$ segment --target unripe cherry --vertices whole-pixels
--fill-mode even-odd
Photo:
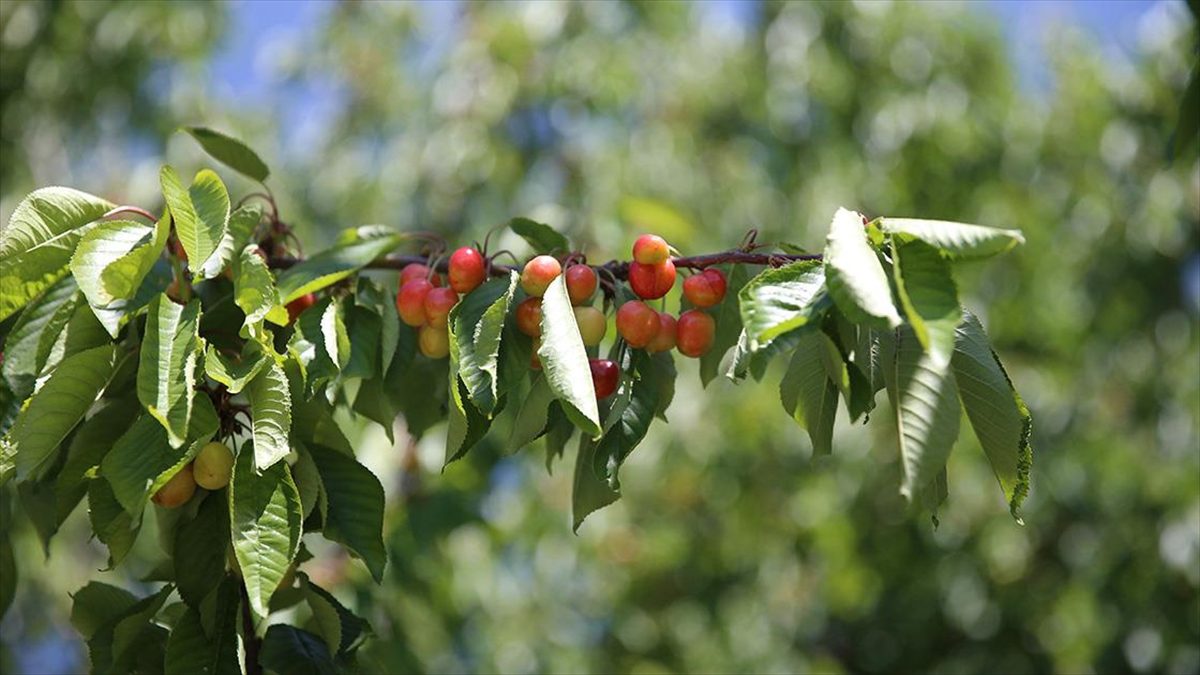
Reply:
[[[409,281],[420,279],[429,281],[434,286],[439,288],[442,284],[442,280],[440,275],[435,273],[430,276],[430,268],[423,264],[417,263],[413,263],[406,266],[401,272],[398,285],[402,286]]]
[[[642,302],[634,300],[627,302],[618,309],[616,317],[617,330],[630,346],[637,348],[645,347],[653,340],[659,329],[659,322],[658,313]]]
[[[521,276],[521,283],[522,287],[528,295],[535,297],[543,296],[550,283],[561,273],[561,266],[558,260],[548,255],[539,255],[526,263]]]
[[[419,328],[418,341],[419,349],[423,355],[431,359],[438,359],[445,358],[449,352],[449,339],[447,327],[435,327],[426,325]]]
[[[670,259],[656,264],[644,264],[636,262],[630,264],[629,273],[629,283],[635,294],[644,299],[655,299],[660,298],[667,294],[673,286],[676,278],[676,268]]]
[[[606,359],[589,359],[589,363],[595,392],[597,400],[602,400],[612,395],[616,390],[619,383],[619,369],[614,361]]]
[[[727,286],[725,276],[717,269],[707,269],[700,273],[693,275],[685,280],[683,284],[683,292],[686,299],[693,305],[700,308],[707,308],[720,303],[724,298]]]
[[[193,476],[196,483],[207,490],[218,490],[226,486],[230,480],[234,463],[234,457],[229,447],[222,443],[214,441],[204,445],[197,455],[193,463]]]
[[[646,347],[647,352],[654,353],[668,351],[676,346],[677,326],[676,319],[668,313],[664,312],[657,312],[659,323],[659,329],[656,335]]]
[[[425,325],[428,321],[424,304],[427,295],[434,286],[424,278],[417,278],[404,283],[397,294],[396,307],[402,321],[407,325],[417,327]]]
[[[458,295],[453,288],[430,288],[425,297],[423,304],[426,318],[428,325],[437,328],[446,328],[448,315],[453,306],[458,302]]]
[[[634,260],[639,263],[649,265],[657,264],[665,261],[669,258],[670,252],[668,243],[661,236],[650,234],[642,234],[634,243],[632,252]]]
[[[574,307],[574,315],[582,340],[586,346],[597,346],[602,340],[607,330],[607,322],[603,312],[593,307]]]
[[[541,336],[541,311],[542,299],[538,297],[530,297],[519,303],[515,311],[515,321],[518,328],[521,332],[535,338]]]
[[[193,475],[193,467],[190,462],[178,472],[151,497],[152,502],[160,506],[170,509],[176,508],[188,502],[194,494],[196,487],[196,482]]]
[[[583,305],[591,299],[597,288],[598,282],[596,274],[590,266],[583,264],[576,264],[567,268],[565,281],[570,299],[573,305]]]
[[[289,324],[294,323],[301,313],[313,306],[316,302],[316,297],[313,293],[309,293],[295,299],[286,305],[286,309],[289,317]]]
[[[681,314],[677,322],[677,349],[686,356],[695,358],[701,356],[710,349],[715,337],[715,321],[711,316],[700,310],[692,309]]]
[[[454,291],[464,294],[469,293],[483,283],[486,276],[486,262],[478,250],[472,247],[463,247],[458,249],[451,255],[448,265],[448,273],[449,285]]]

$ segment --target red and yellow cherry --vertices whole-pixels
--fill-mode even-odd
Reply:
[[[439,287],[429,289],[423,303],[425,315],[429,326],[436,328],[446,328],[448,316],[451,309],[458,301],[458,295],[453,288]]]
[[[417,278],[404,283],[397,294],[396,307],[402,321],[407,325],[417,327],[425,325],[428,321],[425,308],[425,298],[434,287],[429,281],[423,278]]]
[[[229,447],[222,443],[214,441],[203,446],[197,455],[192,465],[194,481],[200,486],[208,490],[218,490],[226,486],[230,480],[234,463],[234,457]]]
[[[715,337],[715,321],[711,316],[700,310],[693,309],[687,311],[680,315],[677,322],[677,334],[676,338],[678,351],[686,356],[695,358],[701,356],[710,349]]]
[[[659,330],[660,324],[657,312],[642,302],[634,300],[627,302],[618,309],[616,316],[616,324],[618,332],[630,346],[637,348],[645,347],[653,340]]]
[[[176,508],[188,502],[196,491],[196,482],[193,475],[193,467],[190,462],[178,472],[153,495],[151,499],[157,505],[170,509]]]
[[[644,299],[655,299],[663,297],[673,287],[676,277],[676,270],[674,264],[668,260],[657,264],[644,264],[636,262],[630,264],[629,273],[629,283],[635,294]]]
[[[534,337],[532,341],[532,348],[530,360],[530,365],[531,369],[540,371],[543,368],[538,354],[541,344],[541,337]]]
[[[582,340],[586,346],[597,346],[602,340],[607,330],[607,322],[603,312],[593,307],[574,307],[574,315]]]
[[[423,355],[431,359],[438,359],[445,358],[449,352],[449,339],[447,327],[434,327],[426,324],[419,329],[418,340],[419,349]]]
[[[724,298],[727,286],[725,276],[717,269],[707,269],[700,273],[695,274],[685,280],[683,284],[683,293],[686,299],[694,306],[700,308],[707,308],[720,303]]]
[[[448,265],[448,273],[449,285],[454,291],[464,294],[469,293],[483,283],[486,276],[486,262],[478,250],[472,247],[461,247],[451,255]]]
[[[602,400],[612,395],[616,390],[619,383],[619,369],[614,361],[606,359],[588,359],[595,393],[597,400]]]
[[[399,282],[401,288],[408,282],[414,280],[421,279],[429,281],[433,286],[439,287],[443,284],[440,275],[436,274],[430,275],[430,270],[428,266],[418,263],[413,263],[406,266],[401,272]]]
[[[316,297],[313,293],[309,293],[296,298],[285,306],[289,317],[289,324],[295,322],[301,313],[313,306],[316,302]]]
[[[647,352],[654,353],[668,351],[676,346],[677,326],[676,319],[668,313],[664,312],[657,312],[659,323],[659,330],[655,336],[646,347]]]
[[[541,336],[542,299],[538,297],[530,297],[519,303],[515,311],[515,321],[518,328],[524,334],[537,338]]]
[[[650,234],[642,234],[635,242],[632,250],[634,261],[647,265],[654,265],[667,261],[670,255],[669,245],[662,237]]]
[[[570,299],[572,304],[578,306],[587,303],[593,296],[597,288],[598,282],[596,274],[590,266],[583,264],[577,264],[568,267],[565,273],[565,281]]]
[[[558,260],[548,255],[538,255],[525,265],[521,277],[521,283],[522,287],[528,295],[535,297],[543,296],[550,283],[561,273],[561,266]]]

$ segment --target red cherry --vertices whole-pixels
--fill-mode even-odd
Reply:
[[[295,299],[286,305],[286,309],[289,317],[289,324],[294,323],[300,314],[311,307],[316,303],[316,297],[313,293],[309,293]]]
[[[683,292],[686,299],[693,305],[700,308],[710,307],[720,303],[724,298],[727,286],[725,276],[717,269],[707,269],[686,279],[683,284]]]
[[[715,321],[711,316],[700,310],[693,309],[685,312],[680,316],[677,322],[677,348],[683,355],[695,358],[701,356],[710,349],[715,337]]]
[[[673,286],[676,276],[676,270],[673,262],[667,260],[657,264],[645,264],[634,262],[630,264],[629,273],[629,283],[635,294],[644,299],[655,299],[663,297]]]
[[[425,325],[428,321],[424,305],[427,294],[433,289],[433,285],[424,278],[417,278],[407,282],[401,287],[396,300],[397,310],[403,322],[410,326],[417,327]]]
[[[439,288],[442,284],[442,280],[440,275],[436,274],[430,275],[430,270],[428,266],[418,263],[413,263],[406,266],[401,272],[398,286],[402,287],[409,281],[420,279],[429,281],[434,286]]]
[[[587,303],[595,293],[598,283],[596,274],[590,266],[583,264],[577,264],[567,268],[565,281],[567,286],[568,294],[573,305],[577,306]]]
[[[483,283],[486,276],[486,262],[480,252],[471,247],[463,247],[456,250],[449,259],[448,270],[449,286],[457,292],[464,294],[469,293]]]
[[[628,301],[618,309],[616,317],[617,330],[630,346],[637,348],[645,347],[653,340],[659,329],[659,322],[658,313],[641,301]]]
[[[447,326],[448,314],[453,306],[458,302],[458,295],[453,288],[431,288],[427,293],[423,303],[426,319],[429,325],[436,328],[443,328]]]
[[[654,353],[671,350],[676,346],[677,326],[677,320],[667,312],[658,312],[659,329],[656,335],[646,347],[646,351]]]
[[[665,261],[669,258],[670,252],[668,243],[660,236],[649,234],[642,234],[635,242],[633,246],[633,257],[636,262],[648,265],[654,265]]]
[[[531,260],[525,265],[521,277],[521,285],[527,294],[534,297],[541,297],[550,284],[561,272],[561,265],[558,260],[548,255],[539,255]]]
[[[515,311],[515,319],[518,329],[525,334],[536,338],[541,335],[541,309],[542,299],[538,297],[530,297],[519,303]]]
[[[589,359],[589,363],[595,392],[597,400],[602,400],[612,395],[616,390],[619,383],[619,369],[614,361],[606,359]]]

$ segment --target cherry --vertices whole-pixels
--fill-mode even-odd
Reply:
[[[193,475],[193,467],[190,462],[178,472],[152,496],[151,500],[157,505],[170,509],[176,508],[188,502],[194,494],[196,487],[196,482]]]
[[[573,305],[582,305],[588,302],[595,293],[598,282],[596,274],[590,266],[583,264],[577,264],[567,268],[565,281],[570,299]]]
[[[586,346],[597,346],[602,340],[607,330],[607,322],[603,312],[593,307],[574,307],[574,315],[582,340]]]
[[[655,336],[646,347],[646,350],[651,353],[663,352],[672,349],[676,346],[677,328],[677,323],[675,318],[668,313],[664,312],[657,312],[659,324],[659,330]]]
[[[519,303],[515,311],[515,319],[518,329],[525,334],[536,338],[541,336],[541,309],[542,299],[538,297],[530,297]]]
[[[619,308],[616,317],[617,330],[630,346],[637,348],[646,347],[653,339],[659,330],[659,322],[658,313],[642,302],[634,300],[627,302]]]
[[[430,289],[425,296],[423,303],[424,310],[428,325],[437,328],[443,328],[447,327],[448,314],[453,306],[458,302],[458,295],[453,288],[438,287]]]
[[[294,323],[300,314],[311,307],[316,303],[316,297],[313,293],[309,293],[295,299],[286,305],[286,309],[289,317],[289,324]]]
[[[561,272],[561,266],[558,260],[548,255],[538,255],[525,265],[521,277],[521,285],[527,294],[534,297],[541,297],[550,284]]]
[[[399,284],[402,288],[408,282],[414,280],[421,279],[429,281],[434,286],[439,288],[442,284],[442,280],[439,274],[430,275],[430,270],[428,266],[418,263],[413,263],[406,266],[402,271],[400,275]]]
[[[589,359],[589,363],[595,392],[597,400],[602,400],[612,395],[616,390],[619,383],[619,369],[614,361],[606,359]]]
[[[229,447],[222,443],[213,441],[203,446],[197,455],[193,463],[193,474],[195,482],[200,486],[208,490],[218,490],[226,486],[230,480],[234,463],[234,457]]]
[[[431,359],[438,359],[445,358],[449,352],[449,337],[446,327],[435,327],[426,324],[419,329],[418,342],[421,353]]]
[[[428,320],[424,305],[426,296],[433,287],[432,283],[423,278],[417,278],[404,283],[401,287],[397,296],[396,305],[400,317],[404,323],[410,326],[417,327],[425,325]]]
[[[180,279],[175,277],[169,284],[165,291],[165,293],[171,301],[177,304],[185,304],[182,298]]]
[[[486,276],[486,261],[477,249],[470,247],[463,247],[456,250],[449,259],[448,270],[449,285],[454,291],[464,294],[469,293],[483,283]]]
[[[701,356],[710,349],[715,337],[715,321],[711,316],[700,310],[692,309],[681,314],[677,322],[677,348],[683,355],[695,358]]]
[[[629,273],[629,283],[635,294],[644,299],[655,299],[663,297],[673,287],[676,277],[676,270],[674,264],[668,260],[654,265],[634,262],[630,264]]]
[[[635,242],[633,246],[633,257],[636,262],[647,265],[659,264],[668,260],[670,252],[668,243],[660,236],[649,234],[642,234]]]
[[[721,302],[724,298],[727,286],[725,276],[717,269],[707,269],[702,272],[691,276],[683,282],[683,292],[686,299],[693,305],[699,308],[711,307]]]

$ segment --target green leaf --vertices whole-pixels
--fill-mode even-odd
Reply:
[[[93,636],[92,640],[99,640],[111,643],[112,672],[141,670],[132,666],[141,661],[141,656],[155,647],[161,648],[161,643],[155,644],[164,635],[148,635],[148,628],[155,633],[166,634],[161,628],[151,625],[150,621],[159,611],[174,589],[168,584],[155,593],[140,600],[126,610],[116,622],[100,628]],[[161,665],[162,652],[155,648],[156,655]]]
[[[381,582],[387,561],[387,555],[382,536],[384,505],[384,495],[382,485],[372,472],[356,461],[354,457],[314,444],[307,447],[316,465],[328,504],[323,534],[326,538],[343,544],[364,561],[377,583]]]
[[[56,507],[57,523],[62,524],[87,492],[90,471],[99,465],[118,439],[130,426],[141,408],[133,398],[129,397],[113,401],[84,421],[72,436],[66,461],[55,480]]]
[[[936,249],[920,241],[900,243],[892,239],[893,271],[899,297],[909,323],[923,348],[929,352],[937,364],[944,365],[951,357],[955,340],[955,330],[961,318],[956,286],[948,263]]]
[[[347,322],[346,331],[349,341],[349,353],[345,367],[342,371],[342,379],[361,378],[369,378],[381,374],[381,369],[379,363],[382,322],[378,314],[360,305],[356,304],[347,309]]]
[[[202,126],[186,126],[181,129],[191,135],[211,157],[249,178],[262,183],[269,175],[269,169],[257,154],[241,141],[223,133]]]
[[[897,218],[882,218],[879,225],[884,232],[907,239],[915,238],[937,248],[956,259],[975,259],[988,257],[1003,253],[1025,242],[1020,230],[1002,229],[947,221]]]
[[[86,226],[115,207],[112,203],[89,194],[63,187],[46,187],[31,193],[16,207],[7,225],[0,233],[0,321],[4,320],[65,275],[76,246]]]
[[[230,394],[238,394],[265,368],[273,361],[265,352],[260,342],[248,340],[243,347],[242,355],[236,360],[228,358],[211,345],[208,346],[205,355],[205,370],[208,377],[226,386]]]
[[[363,619],[355,615],[326,590],[315,584],[304,573],[299,575],[306,600],[313,614],[314,619],[331,653],[340,656],[354,651],[360,643],[371,631],[369,624]]]
[[[268,670],[289,675],[336,675],[339,671],[321,636],[285,624],[274,624],[269,627],[264,638],[260,659],[262,666]]]
[[[197,607],[188,607],[174,626],[168,639],[165,658],[165,675],[190,675],[194,674],[217,675],[241,675],[242,669],[239,658],[237,626],[240,601],[236,580],[226,577],[217,591],[212,625],[211,638],[205,628],[201,612]]]
[[[38,357],[39,345],[46,333],[57,335],[70,315],[69,311],[63,312],[62,318],[58,318],[62,307],[73,307],[77,288],[72,278],[68,276],[48,288],[22,312],[3,343],[3,363],[0,369],[4,380],[19,401],[26,399],[32,392],[41,368]]]
[[[700,376],[703,387],[707,385],[720,374],[720,365],[725,354],[737,344],[743,326],[739,302],[740,292],[748,281],[747,265],[729,265],[722,268],[727,280],[726,299],[710,312],[716,322],[716,331],[712,347],[700,357]]]
[[[262,219],[262,208],[257,204],[247,204],[236,209],[230,215],[227,228],[214,252],[203,264],[199,277],[211,279],[219,275],[231,264],[236,264],[236,259],[245,247],[252,244],[253,235]]]
[[[315,392],[331,380],[336,381],[342,377],[342,371],[350,355],[351,345],[342,315],[341,301],[326,297],[300,316],[297,326],[298,331],[293,344],[299,348],[299,352],[305,360],[308,391]]]
[[[85,640],[91,638],[93,634],[105,625],[113,623],[127,612],[138,601],[136,597],[124,589],[98,581],[91,581],[74,594],[70,618],[72,624]]]
[[[56,452],[67,435],[86,414],[107,384],[114,370],[116,353],[114,345],[106,345],[81,352],[63,360],[40,390],[34,395],[10,432],[12,441],[16,449],[16,464],[18,479],[39,478],[51,464]]]
[[[256,473],[254,455],[248,443],[238,454],[229,491],[229,499],[233,548],[242,573],[251,608],[256,615],[264,618],[268,611],[270,597],[281,581],[298,550],[302,524],[301,503],[286,463],[274,463],[260,473]]]
[[[230,529],[228,500],[223,490],[205,495],[194,518],[183,523],[176,529],[174,550],[172,558],[174,573],[180,595],[192,608],[198,609],[204,598],[218,586],[224,578]]]
[[[89,483],[88,490],[89,517],[94,534],[109,550],[108,569],[112,569],[122,561],[132,547],[141,527],[141,513],[136,519],[127,512],[117,500],[109,483],[103,478],[96,478]]]
[[[901,324],[901,318],[893,302],[888,279],[876,252],[872,249],[860,214],[840,207],[833,219],[824,254],[824,265],[829,293],[837,306],[852,322],[863,323],[882,328],[893,328]]]
[[[316,254],[282,273],[277,280],[282,303],[286,304],[308,293],[317,291],[344,279],[375,259],[385,255],[403,243],[405,236],[394,232],[374,232],[374,236],[361,238]]]
[[[991,346],[985,330],[977,317],[964,309],[962,324],[958,327],[952,366],[959,393],[969,421],[1008,500],[1013,517],[1020,522],[1020,507],[1029,490],[1033,453],[1031,444],[1032,416]]]
[[[809,323],[821,316],[831,304],[825,289],[825,272],[819,261],[798,261],[783,267],[767,270],[752,279],[738,294],[741,320],[744,325],[748,351],[755,352],[768,345],[777,337]]]
[[[501,338],[509,308],[518,280],[517,272],[511,272],[508,279],[493,279],[466,296],[451,309],[448,319],[449,333],[460,376],[470,399],[482,414],[489,416],[494,412],[498,401],[499,357]]]
[[[528,393],[522,398],[516,419],[513,425],[508,447],[513,453],[547,433],[550,405],[554,400],[554,394],[544,376],[540,374],[536,374]]]
[[[274,465],[291,451],[288,440],[292,422],[290,392],[286,375],[278,363],[272,362],[252,379],[245,391],[251,407],[254,466],[261,472]]]
[[[566,237],[552,228],[548,225],[522,217],[510,219],[509,226],[512,231],[523,238],[537,254],[548,254],[556,252],[565,252],[570,250],[570,246]]]
[[[625,460],[635,447],[642,441],[659,409],[659,397],[662,392],[661,377],[666,373],[660,373],[652,356],[644,353],[636,353],[634,357],[635,377],[626,379],[621,385],[622,394],[627,394],[627,402],[619,411],[619,415],[606,421],[606,430],[597,447],[596,457],[607,463],[605,469],[610,485],[618,490],[617,473]],[[610,415],[619,410],[614,406]]]
[[[12,522],[10,501],[7,491],[0,491],[0,620],[4,617],[15,598],[18,574],[13,547],[8,524]]]
[[[552,464],[555,459],[565,454],[566,446],[574,435],[576,428],[565,415],[558,401],[553,401],[549,409],[545,435],[546,457],[546,466],[548,473],[552,473]]]
[[[137,396],[151,416],[162,424],[173,447],[179,447],[184,443],[192,411],[192,393],[195,388],[198,361],[203,349],[199,334],[200,299],[194,298],[185,306],[178,305],[165,294],[160,294],[150,303],[143,344],[141,348],[137,378]]]
[[[546,379],[567,416],[587,435],[597,438],[601,431],[599,416],[587,353],[575,321],[573,310],[565,285],[565,275],[560,275],[551,282],[543,297],[541,326],[542,340],[538,353]]]
[[[899,330],[895,339],[895,376],[897,403],[895,407],[903,471],[901,494],[910,501],[919,496],[944,468],[953,445],[958,436],[961,410],[955,380],[949,362],[941,363],[931,354],[924,351],[911,328],[906,326]]]
[[[217,174],[207,168],[197,173],[190,187],[185,190],[179,177],[171,166],[164,166],[160,173],[162,191],[172,217],[177,235],[187,255],[190,269],[200,278],[207,278],[206,272],[212,272],[214,265],[207,265],[208,259],[216,252],[226,232],[230,216],[230,201],[227,189]]]
[[[780,385],[780,396],[784,409],[809,433],[814,455],[827,455],[832,453],[832,435],[837,411],[838,389],[829,373],[828,348],[832,346],[827,336],[819,330],[804,330]]]
[[[453,363],[454,346],[451,346],[451,368],[449,372],[450,402],[448,413],[447,442],[444,466],[462,457],[485,435],[491,424],[491,420],[478,411],[476,407],[468,403],[468,395]]]
[[[580,439],[574,471],[572,497],[573,531],[577,531],[585,518],[593,512],[618,500],[620,495],[610,485],[606,477],[598,475],[595,469],[596,458],[598,453],[598,442],[583,435]]]
[[[54,371],[62,360],[79,352],[109,344],[111,340],[111,336],[106,327],[101,324],[97,314],[87,304],[80,292],[71,302],[62,306],[47,326],[39,341],[38,352],[39,378]]]
[[[273,275],[266,263],[258,254],[258,246],[250,243],[241,250],[235,267],[234,278],[234,301],[245,315],[244,326],[251,330],[251,334],[255,334],[255,327],[265,319],[280,325],[286,325],[288,318],[287,311],[281,303]]]
[[[70,262],[71,272],[101,322],[112,337],[116,337],[122,311],[129,307],[143,281],[160,255],[169,231],[166,214],[155,227],[127,220],[103,221],[92,226],[82,236]]]

